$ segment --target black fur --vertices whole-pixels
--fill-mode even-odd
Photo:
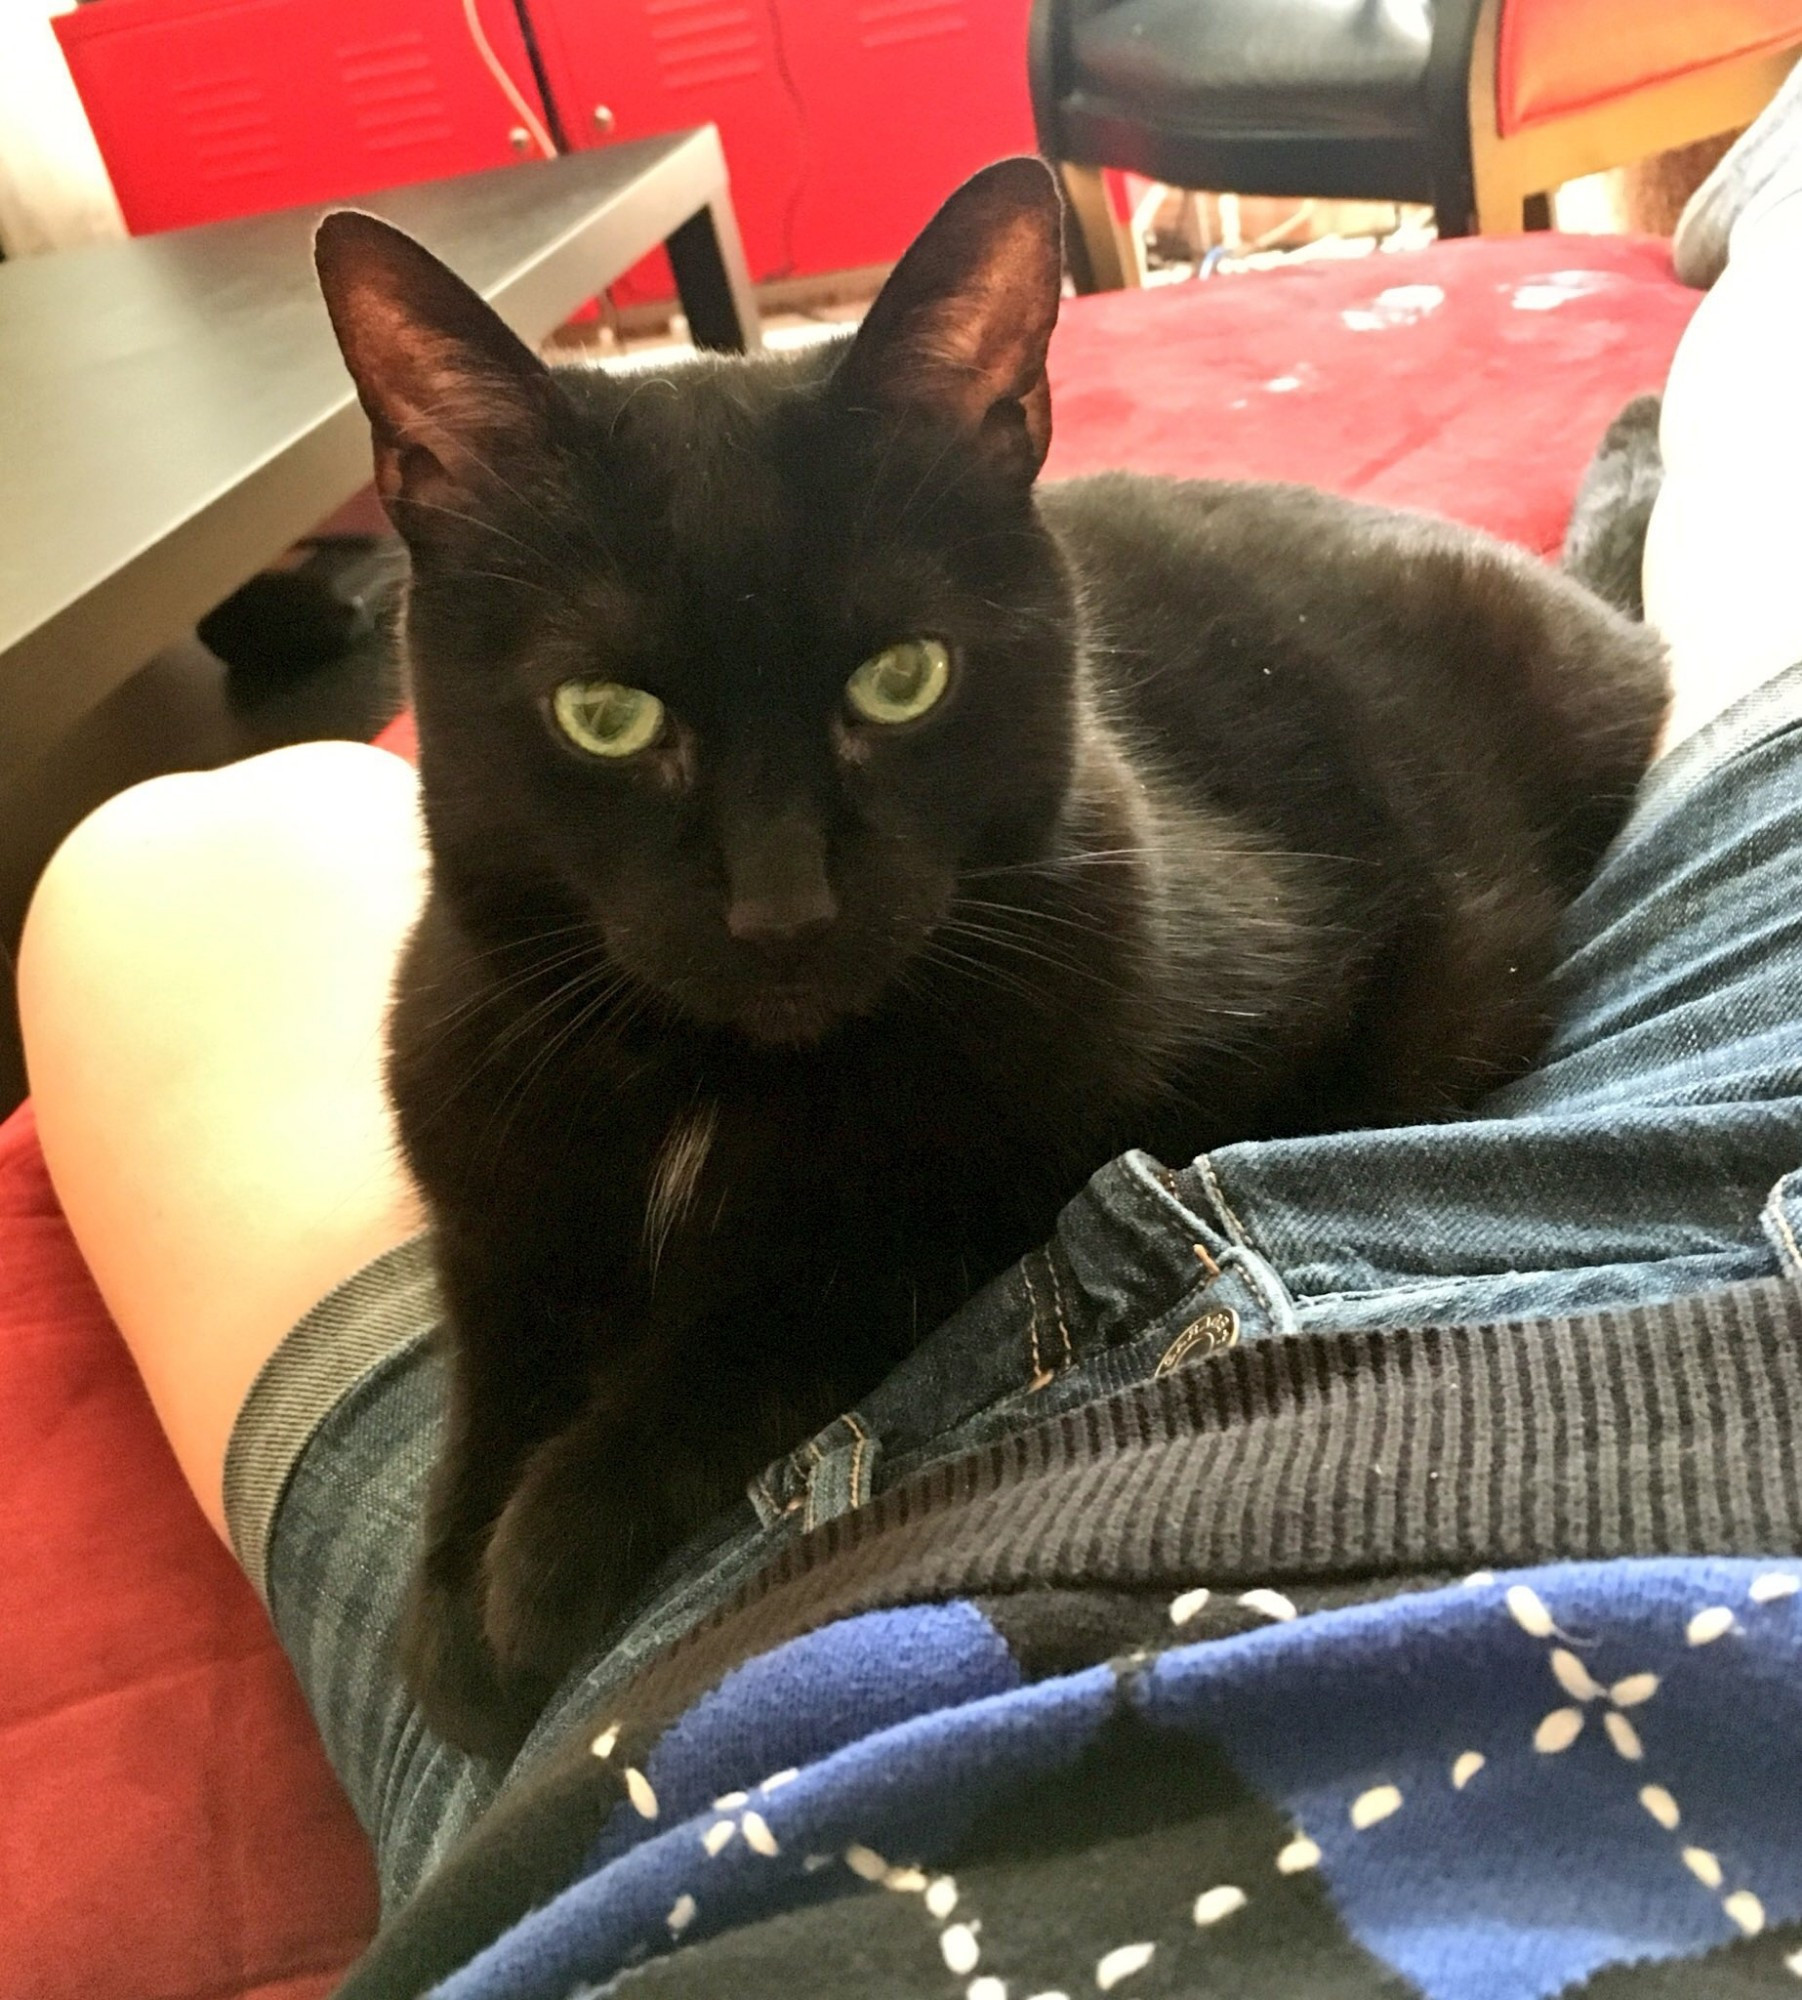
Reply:
[[[406,1668],[434,1726],[466,1745],[504,1754],[573,1657],[613,1622],[680,1540],[741,1494],[747,1477],[847,1406],[978,1285],[1040,1240],[1088,1173],[1129,1144],[1177,1161],[1234,1137],[1447,1115],[1526,1064],[1543,1035],[1553,924],[1612,834],[1649,753],[1665,696],[1657,646],[1540,564],[1467,532],[1294,489],[1105,477],[1034,492],[1051,420],[1042,364],[1058,305],[1060,215],[1044,169],[1013,160],[961,189],[905,259],[853,343],[802,359],[704,360],[644,379],[546,372],[442,266],[380,223],[341,215],[321,231],[321,278],[376,435],[378,480],[414,557],[408,630],[435,881],[398,985],[390,1076],[407,1155],[429,1199],[452,1331],[453,1407],[406,1644]],[[662,742],[624,765],[583,756],[548,720],[551,690],[575,676],[651,689],[672,717]],[[950,646],[951,691],[925,719],[886,731],[849,714],[845,681],[876,650],[921,635]],[[670,1200],[672,1131],[705,1157]]]
[[[1638,619],[1644,615],[1642,570],[1649,522],[1663,479],[1660,428],[1663,401],[1658,394],[1643,394],[1628,402],[1611,422],[1580,484],[1561,554],[1564,571],[1625,615]]]

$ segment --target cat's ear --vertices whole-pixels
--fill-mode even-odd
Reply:
[[[1051,172],[1040,160],[1020,156],[983,169],[953,194],[904,255],[870,309],[841,367],[836,387],[859,406],[926,413],[978,436],[985,447],[1030,481],[1044,461],[1052,429],[1045,359],[1059,309],[1063,269],[1061,204]]]
[[[548,446],[550,418],[558,393],[547,369],[473,290],[409,236],[372,216],[340,210],[321,221],[314,244],[316,270],[336,337],[373,431],[377,490],[391,513],[409,503],[447,508],[479,491],[499,455]]]

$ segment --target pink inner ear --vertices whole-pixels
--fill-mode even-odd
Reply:
[[[1018,160],[986,171],[953,195],[905,256],[875,303],[844,367],[844,389],[856,400],[935,415],[982,434],[986,446],[1007,453],[1030,478],[1049,446],[1051,423],[1044,364],[1060,301],[1062,276],[1061,210],[1043,167]]]
[[[349,358],[376,444],[376,485],[385,504],[400,499],[447,504],[456,491],[472,489],[487,476],[507,485],[493,463],[512,440],[542,451],[541,411],[529,387],[453,337],[418,323],[389,301],[381,301],[354,341]]]
[[[380,429],[397,439],[435,449],[478,413],[468,405],[485,372],[454,341],[413,319],[394,299],[360,297],[347,330],[346,356],[366,411]]]
[[[972,280],[947,296],[917,308],[916,351],[924,365],[944,378],[934,386],[940,399],[962,403],[968,421],[979,422],[997,400],[1024,398],[1043,375],[1061,273],[1046,253],[1045,232],[1034,217],[1021,217],[1004,233]],[[1047,316],[1047,290],[1053,303]]]

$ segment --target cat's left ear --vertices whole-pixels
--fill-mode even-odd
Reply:
[[[315,237],[315,265],[330,318],[374,435],[376,487],[391,514],[411,503],[443,509],[476,495],[498,459],[546,449],[558,392],[548,370],[474,291],[412,238],[375,217],[341,210],[324,218]]]
[[[836,378],[835,388],[858,406],[929,415],[971,433],[996,460],[1030,481],[1043,463],[1051,438],[1051,409],[1045,362],[1060,303],[1063,265],[1061,204],[1051,172],[1041,160],[1020,156],[983,169],[951,196],[899,262],[868,313]]]

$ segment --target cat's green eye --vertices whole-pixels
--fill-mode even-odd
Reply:
[[[552,698],[552,712],[559,727],[572,743],[588,754],[611,759],[629,758],[653,746],[663,733],[666,712],[662,701],[648,692],[611,681],[572,680],[559,685]]]
[[[886,648],[859,667],[846,684],[846,697],[852,710],[864,720],[879,724],[899,724],[913,721],[933,708],[946,692],[950,673],[950,656],[946,645],[935,639],[915,639]]]

